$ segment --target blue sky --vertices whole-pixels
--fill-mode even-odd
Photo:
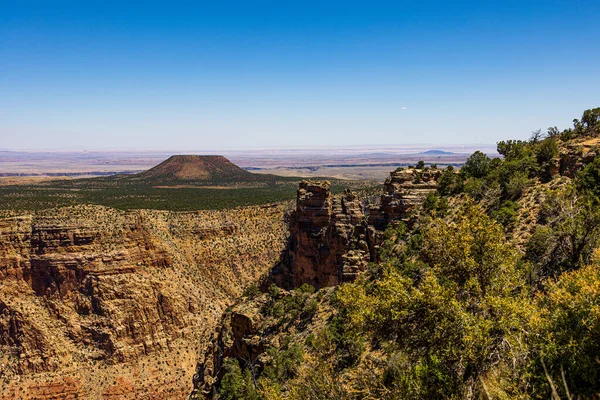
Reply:
[[[532,130],[555,125],[565,129],[585,108],[600,107],[600,1],[590,1],[343,1],[300,1],[139,2],[107,1],[0,1],[0,149],[216,149],[332,145],[493,143],[506,138],[527,138]]]

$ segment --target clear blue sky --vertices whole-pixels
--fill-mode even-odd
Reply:
[[[212,1],[208,2],[58,1],[0,1],[0,148],[17,149],[189,148],[202,149],[289,146],[433,143],[492,143],[505,138],[526,138],[533,129],[556,125],[563,129],[586,108],[600,107],[600,1],[354,1]]]

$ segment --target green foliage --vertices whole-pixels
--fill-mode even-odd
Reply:
[[[340,287],[338,297],[346,322],[357,335],[369,336],[381,346],[392,346],[396,359],[390,360],[383,378],[384,384],[403,398],[436,398],[461,397],[469,390],[482,393],[481,380],[493,371],[508,376],[514,372],[507,366],[514,360],[522,361],[524,352],[521,328],[526,321],[529,308],[523,298],[517,265],[518,256],[511,244],[506,241],[502,227],[486,216],[482,208],[468,203],[458,214],[456,221],[451,225],[440,219],[435,219],[424,229],[421,270],[418,280],[406,269],[389,262],[383,266],[381,278]]]
[[[461,169],[461,173],[465,175],[466,177],[481,178],[485,177],[489,173],[491,161],[489,157],[480,151],[475,151],[466,161],[464,165]]]
[[[463,189],[463,180],[461,175],[457,174],[452,166],[448,166],[438,180],[438,193],[443,196],[448,196],[456,194],[461,193]]]
[[[364,349],[365,344],[363,338],[350,328],[346,323],[346,314],[342,312],[332,318],[322,336],[321,340],[332,344],[335,348],[334,366],[339,370],[355,365],[358,361]]]
[[[484,201],[491,206],[491,210],[499,208],[502,202],[508,200],[517,201],[531,183],[531,178],[539,177],[543,178],[549,177],[553,161],[557,151],[556,139],[547,139],[541,140],[536,137],[535,142],[513,141],[498,142],[498,152],[505,157],[492,159],[479,151],[472,154],[466,162],[459,174],[454,174],[449,171],[445,171],[438,181],[438,193],[443,196],[449,196],[464,192],[479,201]]]
[[[272,300],[275,300],[279,295],[281,291],[281,290],[277,285],[273,284],[271,284],[268,289],[268,292]]]
[[[302,374],[298,377],[288,392],[287,398],[291,399],[334,400],[344,400],[352,398],[341,382],[335,359],[332,360],[339,351],[335,346],[330,337],[327,330],[325,330],[316,335],[312,335],[309,344],[313,356],[305,360]],[[282,397],[272,397],[280,399]]]
[[[258,287],[255,283],[253,283],[247,287],[244,291],[242,295],[243,297],[252,298],[256,297],[257,296],[261,293],[259,288]]]
[[[19,186],[13,187],[0,187],[0,203],[3,209],[34,210],[81,204],[97,204],[125,210],[134,209],[153,209],[179,211],[207,209],[224,209],[283,201],[295,198],[297,184],[284,184],[279,186],[220,189],[208,188],[157,188],[145,185],[117,187],[98,188],[86,187],[75,190],[69,188],[57,187],[52,188]]]
[[[555,126],[553,127],[549,127],[547,130],[547,137],[555,139],[560,138],[561,133],[557,127]]]
[[[558,155],[559,152],[558,147],[558,141],[554,138],[548,137],[541,142],[534,144],[534,151],[537,163],[541,172],[541,178],[545,181],[551,180],[551,175],[552,169],[555,165],[554,160]]]
[[[224,368],[226,372],[221,380],[221,384],[218,393],[218,400],[257,400],[261,399],[256,389],[253,378],[249,369],[242,370],[237,360],[230,358],[224,359]]]
[[[81,204],[96,204],[124,210],[137,209],[152,209],[178,211],[213,209],[223,209],[272,203],[291,200],[296,197],[298,178],[292,179],[284,178],[279,182],[242,187],[232,186],[224,189],[205,187],[163,188],[135,182],[123,183],[105,178],[72,181],[59,181],[30,186],[21,185],[15,186],[0,186],[0,209],[25,210],[36,210]],[[332,182],[332,193],[339,193],[349,186],[345,182]],[[363,184],[357,183],[359,187]]]
[[[506,228],[512,228],[517,218],[518,204],[509,200],[502,203],[501,207],[491,212],[491,215],[495,220]]]
[[[580,120],[576,119],[573,121],[574,125],[574,134],[579,136],[580,135],[588,135],[598,133],[600,132],[600,107],[597,108],[585,110]]]
[[[530,183],[530,180],[525,172],[517,172],[510,176],[504,186],[505,197],[510,200],[516,200],[520,198]]]
[[[433,221],[424,233],[425,238],[423,254],[424,258],[431,266],[436,268],[442,276],[475,295],[484,295],[491,290],[503,290],[516,284],[510,280],[517,280],[515,268],[517,256],[512,245],[506,242],[502,227],[487,217],[483,209],[479,206],[467,203],[458,215],[455,224],[450,225],[441,219]]]
[[[579,171],[577,178],[577,184],[579,189],[591,195],[596,203],[600,203],[600,156],[596,156],[592,163],[587,164],[583,169]]]
[[[527,142],[519,140],[509,140],[505,141],[501,141],[497,143],[497,152],[504,157],[507,161],[518,160],[526,157],[529,152],[527,146]]]
[[[426,197],[422,205],[423,211],[427,214],[431,216],[444,216],[448,211],[448,201],[446,197],[442,197],[436,192],[429,192]]]
[[[485,181],[481,179],[470,177],[465,181],[464,188],[464,192],[470,195],[473,199],[480,200],[484,198],[488,188]]]
[[[399,223],[389,225],[383,236],[384,243],[379,250],[379,256],[382,261],[392,263],[399,268],[407,267],[414,271],[416,267],[409,257],[419,254],[423,243],[423,236],[417,231],[408,232],[406,225],[400,221]]]
[[[415,168],[421,170],[425,168],[425,162],[421,160],[419,161],[418,161]]]
[[[288,336],[283,339],[280,348],[271,347],[266,352],[268,359],[260,376],[260,380],[268,380],[271,387],[275,386],[279,386],[286,381],[296,376],[297,370],[303,359],[303,351],[301,345],[297,343],[291,343],[291,338]]]
[[[226,372],[221,380],[218,395],[218,400],[260,400],[282,395],[280,394],[285,391],[286,382],[294,378],[303,359],[303,351],[301,345],[291,342],[291,337],[287,336],[283,339],[280,348],[270,347],[266,350],[266,360],[262,369],[257,366],[241,369],[238,360],[231,358],[225,358],[223,367]]]
[[[551,252],[548,251],[551,246],[551,244],[554,240],[555,233],[551,227],[542,225],[537,225],[526,244],[526,258],[535,264],[533,265],[550,265],[553,261],[551,258]]]
[[[570,128],[565,130],[561,133],[560,138],[563,141],[568,141],[572,139],[574,135],[573,129]]]
[[[558,151],[558,143],[555,130],[550,130],[552,136],[545,136],[539,131],[535,131],[530,141],[510,140],[497,142],[497,150],[504,158],[491,159],[481,152],[476,152],[471,155],[461,170],[461,175],[465,180],[462,189],[476,200],[484,200],[492,205],[491,209],[506,215],[510,210],[506,209],[499,211],[502,202],[509,200],[515,201],[519,199],[530,184],[532,178],[550,179],[554,170]],[[449,176],[444,178],[439,194],[446,195],[457,194],[457,190],[448,190],[449,187],[458,187]]]
[[[595,264],[584,267],[577,271],[563,274],[558,281],[549,283],[546,289],[546,294],[538,297],[539,306],[542,311],[542,318],[539,330],[538,358],[533,362],[539,392],[544,393],[548,399],[552,391],[550,382],[554,382],[554,387],[561,397],[568,398],[567,389],[570,393],[571,398],[593,398],[600,393],[600,361],[597,357],[600,353],[600,265]]]
[[[277,318],[281,322],[294,320],[299,317],[309,319],[313,317],[317,309],[316,301],[311,296],[315,290],[313,286],[308,284],[303,284],[302,286],[288,293],[283,291],[275,285],[271,285],[268,290],[270,300],[264,305],[262,312],[266,315]]]
[[[534,146],[534,151],[536,158],[538,164],[543,167],[552,161],[552,159],[558,156],[558,143],[556,139],[552,138],[546,138]]]

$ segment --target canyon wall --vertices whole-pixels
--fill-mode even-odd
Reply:
[[[223,211],[207,211],[183,213],[148,211],[123,212],[99,206],[78,206],[26,214],[5,211],[0,222],[0,399],[24,398],[183,398],[187,396],[198,352],[203,351],[223,312],[250,282],[255,281],[276,262],[285,237],[283,206],[275,205]]]

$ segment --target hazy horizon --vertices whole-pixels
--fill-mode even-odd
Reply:
[[[165,147],[145,148],[141,146],[133,148],[102,147],[92,148],[71,148],[67,146],[60,148],[37,148],[33,147],[25,148],[8,148],[0,147],[0,152],[46,153],[133,153],[174,153],[183,154],[186,152],[194,153],[205,152],[209,153],[220,152],[268,152],[279,151],[283,152],[290,151],[376,151],[384,150],[395,151],[405,151],[409,154],[420,151],[435,150],[454,151],[458,151],[462,149],[466,151],[472,151],[478,149],[496,149],[496,143],[462,143],[446,144],[424,143],[408,143],[406,144],[361,144],[344,146],[334,145],[313,146],[309,145],[267,146],[240,148],[231,147],[211,148],[187,148]]]

